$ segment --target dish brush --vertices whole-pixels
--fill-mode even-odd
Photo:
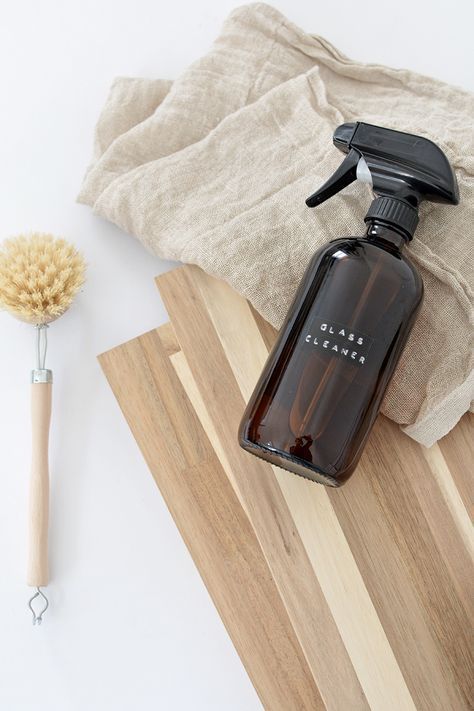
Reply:
[[[40,624],[44,613],[49,605],[47,597],[41,588],[47,586],[49,580],[48,559],[49,475],[48,455],[52,397],[53,372],[46,368],[47,332],[49,324],[66,312],[84,281],[85,263],[80,253],[65,240],[42,233],[33,233],[4,240],[0,250],[0,306],[18,319],[33,325],[36,330],[36,365],[31,374],[32,448],[32,459],[30,487],[29,534],[27,573],[27,584],[37,589],[28,603],[33,615],[33,624]],[[42,603],[42,609],[36,613],[33,605],[37,599]]]

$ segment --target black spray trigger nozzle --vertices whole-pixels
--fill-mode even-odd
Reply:
[[[351,149],[344,160],[330,178],[319,189],[306,199],[306,206],[313,207],[319,205],[346,187],[357,179],[357,167],[361,157],[357,150]]]
[[[417,209],[422,200],[456,205],[459,201],[459,192],[455,174],[446,156],[439,146],[427,138],[361,122],[352,122],[337,126],[333,136],[333,143],[342,152],[347,154],[342,163],[328,180],[306,200],[307,207],[315,207],[330,198],[356,180],[371,184],[375,197],[374,202],[365,219],[395,226],[410,240],[418,221]]]

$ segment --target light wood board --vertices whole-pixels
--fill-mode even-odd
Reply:
[[[466,416],[447,438],[428,450],[418,445],[384,417],[378,419],[357,472],[341,490],[331,490],[275,468],[239,449],[236,434],[239,420],[276,334],[231,287],[188,265],[165,274],[156,281],[172,322],[102,355],[99,359],[125,416],[265,708],[284,711],[312,709],[401,711],[405,709],[460,711],[473,708],[472,620],[473,608],[472,466],[474,455],[472,421]]]

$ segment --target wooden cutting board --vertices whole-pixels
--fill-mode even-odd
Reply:
[[[474,708],[472,644],[473,599],[472,474],[474,451],[472,421],[466,416],[450,434],[429,450],[419,446],[383,416],[378,419],[355,476],[340,490],[329,489],[290,474],[251,456],[239,448],[236,434],[240,418],[276,334],[231,287],[187,265],[159,277],[157,283],[172,322],[101,355],[100,362],[133,433],[265,708],[284,711],[312,709],[401,711],[405,709],[456,711]]]

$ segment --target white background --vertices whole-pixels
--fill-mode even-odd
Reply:
[[[167,320],[155,288],[152,277],[173,266],[150,256],[136,241],[92,214],[74,201],[91,154],[93,128],[112,79],[117,75],[173,78],[207,50],[235,1],[147,0],[1,1],[0,6],[0,239],[33,228],[69,237],[84,253],[89,264],[86,287],[71,311],[51,328],[48,363],[55,373],[54,413],[51,450],[52,475],[50,559],[53,579],[48,589],[51,604],[42,626],[34,629],[26,606],[29,591],[25,584],[27,486],[29,467],[29,372],[33,364],[33,329],[0,312],[0,599],[0,710],[81,711],[200,711],[253,711],[260,703],[137,448],[96,361],[96,355]],[[360,60],[407,67],[474,90],[471,1],[325,2],[314,0],[277,0],[276,6],[307,31],[324,35],[346,54]]]

